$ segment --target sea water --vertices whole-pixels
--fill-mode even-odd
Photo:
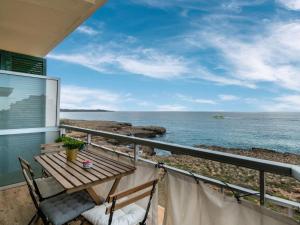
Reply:
[[[212,145],[237,148],[264,148],[284,152],[300,153],[300,113],[238,113],[224,112],[220,113],[212,112],[62,112],[60,118],[94,120],[105,120],[125,122],[129,122],[135,125],[153,125],[165,127],[168,132],[164,135],[155,139],[162,141],[190,146],[199,144]]]

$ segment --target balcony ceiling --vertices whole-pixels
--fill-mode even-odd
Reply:
[[[41,57],[46,55],[69,34],[90,16],[93,12],[104,4],[106,0],[0,0],[0,49],[30,55]]]

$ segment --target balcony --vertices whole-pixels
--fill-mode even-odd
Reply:
[[[299,167],[293,165],[217,152],[204,149],[196,149],[189,147],[171,144],[145,139],[77,127],[61,125],[61,133],[69,135],[74,131],[86,134],[84,140],[87,144],[89,150],[101,155],[136,166],[136,171],[131,176],[123,181],[122,188],[130,188],[135,184],[139,184],[156,176],[160,177],[157,196],[152,202],[152,207],[148,224],[161,224],[164,216],[164,224],[227,224],[228,220],[232,224],[296,224],[299,219],[300,202],[288,200],[288,196],[277,197],[266,193],[268,183],[266,183],[266,174],[273,174],[299,180]],[[204,159],[254,170],[258,172],[258,190],[250,189],[234,184],[230,184],[218,179],[197,174],[161,163],[142,158],[139,154],[139,146],[146,146],[169,151],[173,154],[189,155]],[[27,224],[34,213],[34,207],[30,199],[26,186],[21,186],[0,191],[0,205],[6,206],[0,212],[0,224]],[[131,152],[126,153],[93,143],[93,136],[99,136],[120,141],[127,144],[131,143],[133,147]],[[107,184],[100,184],[95,189],[98,195],[105,196],[107,191]],[[17,204],[13,199],[18,199]]]

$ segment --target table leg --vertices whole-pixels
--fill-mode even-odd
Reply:
[[[114,194],[118,186],[121,179],[121,177],[117,177],[119,178],[116,178],[113,184],[109,193],[108,194],[107,199],[106,197],[106,202],[107,202],[110,195]]]
[[[101,199],[92,187],[88,188],[86,190],[96,204],[99,205],[102,203]]]

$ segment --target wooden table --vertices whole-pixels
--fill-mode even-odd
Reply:
[[[57,153],[40,155],[35,157],[35,160],[52,176],[64,187],[67,193],[70,193],[82,190],[87,190],[93,199],[97,204],[101,203],[100,197],[94,192],[93,186],[102,183],[115,179],[115,181],[109,193],[109,195],[114,193],[122,177],[133,173],[136,168],[132,166],[109,158],[91,151],[87,150],[87,151],[78,152],[78,155],[76,161],[67,161],[65,152],[63,151]],[[85,160],[91,160],[93,163],[93,167],[90,169],[84,169],[81,163]]]

